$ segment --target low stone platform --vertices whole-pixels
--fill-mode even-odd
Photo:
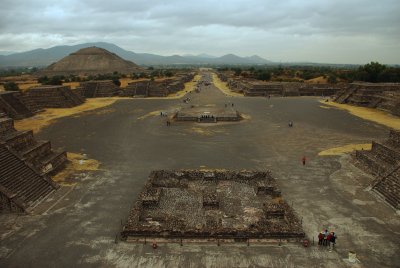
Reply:
[[[270,172],[228,171],[210,170],[212,171],[193,170],[165,171],[161,170],[152,172],[138,199],[134,204],[128,219],[121,234],[122,238],[131,241],[139,241],[146,238],[159,239],[193,239],[197,240],[228,239],[239,241],[250,239],[300,239],[305,236],[299,219],[295,214],[292,208],[282,199],[280,190]]]
[[[242,119],[241,114],[232,107],[222,108],[210,107],[203,106],[197,107],[185,108],[177,112],[173,118],[177,121],[190,121],[204,123],[214,123],[224,121],[238,121]]]

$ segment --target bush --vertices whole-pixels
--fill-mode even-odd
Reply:
[[[18,86],[15,82],[8,82],[4,84],[4,89],[7,91],[18,91],[20,90]]]

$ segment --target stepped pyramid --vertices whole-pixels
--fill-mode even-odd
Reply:
[[[56,183],[51,180],[50,176],[63,168],[67,161],[66,152],[56,152],[51,149],[51,145],[49,141],[39,141],[34,138],[32,131],[17,131],[14,127],[14,121],[9,118],[0,116],[0,213],[19,212],[23,212],[28,211],[38,204],[59,187]]]
[[[123,59],[115,54],[108,51],[102,48],[96,47],[87,47],[79,50],[65,57],[59,61],[38,72],[39,76],[45,75],[49,76],[62,75],[68,75],[72,74],[77,75],[86,75],[109,74],[116,71],[119,73],[128,74],[142,72],[144,70],[134,63]]]

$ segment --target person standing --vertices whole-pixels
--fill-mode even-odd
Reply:
[[[331,242],[332,244],[332,248],[335,248],[336,238],[337,238],[335,232],[331,232],[330,244]]]
[[[323,244],[324,234],[321,232],[319,232],[318,237],[318,245],[322,245]]]
[[[302,159],[302,163],[304,167],[306,163],[306,156],[303,156]]]

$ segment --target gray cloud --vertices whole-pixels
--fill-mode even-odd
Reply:
[[[132,51],[165,54],[205,53],[219,55],[230,53],[245,55],[256,54],[275,61],[306,61],[344,63],[365,63],[371,60],[377,60],[384,63],[400,63],[400,1],[394,0],[373,1],[369,0],[311,0],[267,1],[257,0],[239,1],[235,0],[203,1],[174,0],[166,1],[149,0],[145,1],[102,1],[88,0],[54,1],[48,0],[34,1],[2,0],[2,8],[0,12],[0,50],[9,51],[20,51],[57,45],[99,41],[112,42]]]

